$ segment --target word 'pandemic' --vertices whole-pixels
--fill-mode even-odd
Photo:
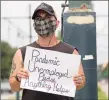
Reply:
[[[34,60],[36,61],[34,63],[38,62],[37,63],[39,62],[40,63],[50,64],[58,66],[60,65],[59,62],[60,62],[57,58],[56,56],[54,60],[51,59],[47,59],[47,58],[46,54],[44,58],[40,57],[40,52],[37,50],[33,50],[32,53],[31,61]]]

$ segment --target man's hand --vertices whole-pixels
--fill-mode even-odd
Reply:
[[[21,81],[21,78],[25,78],[25,79],[29,77],[29,74],[27,70],[23,68],[19,68],[21,69],[17,72],[16,76],[17,75],[19,81]]]
[[[73,78],[73,80],[76,86],[77,91],[78,90],[84,87],[86,81],[84,72],[83,67],[81,62],[80,64],[78,72],[78,75]],[[75,49],[73,53],[74,54],[79,55],[78,50]]]
[[[77,90],[81,89],[85,84],[85,79],[84,75],[78,75],[74,77],[73,80],[76,86]]]

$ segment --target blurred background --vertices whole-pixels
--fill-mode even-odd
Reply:
[[[11,64],[12,58],[14,55],[14,54],[19,47],[26,45],[36,40],[37,39],[37,35],[34,30],[33,27],[33,22],[31,19],[31,17],[34,11],[39,4],[43,2],[41,1],[1,1],[1,66],[0,64],[1,70],[1,80],[2,78],[1,87],[1,100],[10,100],[14,99],[16,100],[17,96],[17,94],[11,90],[8,81],[8,79],[11,68]],[[108,15],[108,1],[92,1],[93,9],[94,12],[96,12],[96,33],[97,39],[96,37],[97,45],[97,69],[98,87],[98,100],[107,100],[108,96],[108,63],[109,65],[108,58]],[[57,17],[60,22],[60,24],[56,31],[56,35],[58,39],[59,38],[61,29],[61,17],[62,9],[61,4],[62,4],[66,1],[43,1],[53,6],[53,7],[56,12]],[[66,7],[65,12],[68,10]],[[20,96],[22,93],[21,91]]]

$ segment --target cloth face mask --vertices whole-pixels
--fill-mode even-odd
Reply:
[[[56,28],[56,20],[48,18],[43,19],[39,17],[35,18],[34,22],[33,26],[34,24],[34,28],[38,35],[39,34],[41,36],[45,35],[44,36],[46,35],[47,37],[49,34],[53,34],[55,32]]]

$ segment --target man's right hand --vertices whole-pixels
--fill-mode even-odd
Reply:
[[[18,74],[16,74],[19,80],[20,82],[21,80],[21,78],[25,78],[25,79],[29,77],[29,75],[28,71],[24,68],[20,68],[20,70],[16,73]]]

